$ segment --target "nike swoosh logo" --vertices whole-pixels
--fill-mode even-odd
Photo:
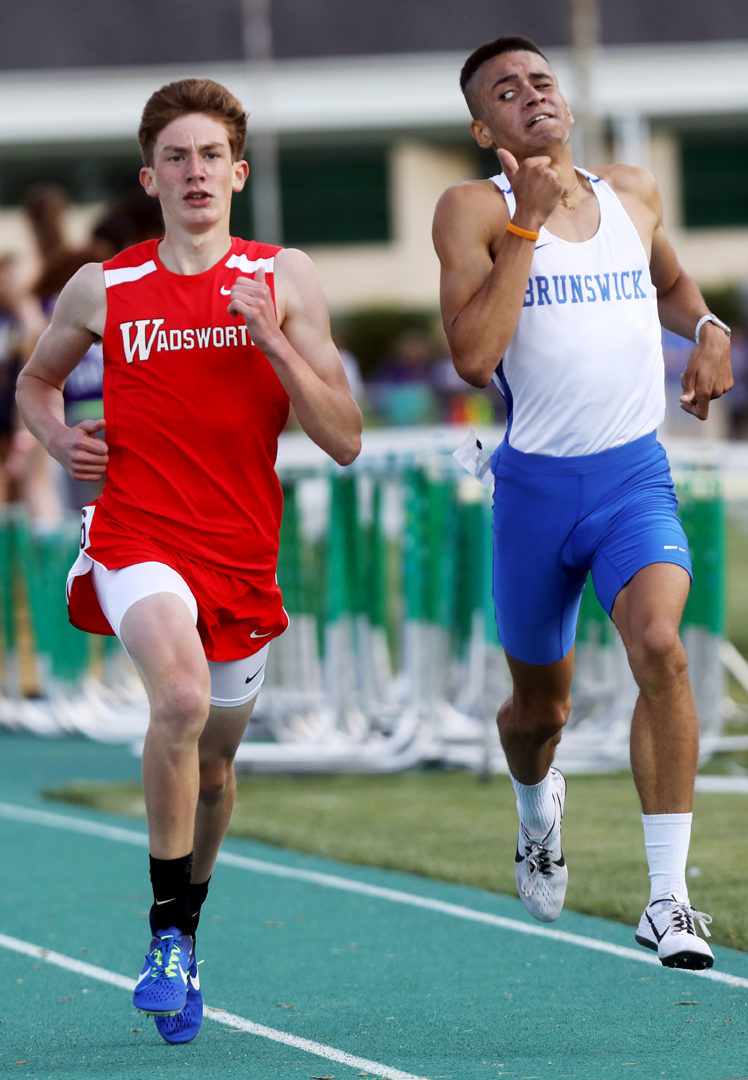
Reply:
[[[220,291],[221,295],[230,295],[232,290],[228,289],[227,289],[222,286],[221,285]]]
[[[266,633],[262,633],[255,631],[250,634],[250,637],[255,638],[261,638],[266,636],[270,636],[273,632],[271,631]]]
[[[178,969],[185,985],[187,985],[187,974],[181,967],[181,965],[178,965]]]
[[[169,899],[171,900],[160,901],[156,900],[155,902],[157,906],[160,906],[164,904],[169,903],[176,899],[176,897],[174,898]]]
[[[245,681],[245,684],[247,684],[254,680],[264,669],[264,664],[263,667],[251,677],[247,677]]]
[[[546,246],[548,246],[553,242],[545,242],[544,244],[540,245],[536,244],[535,249],[536,251]]]
[[[200,987],[199,971],[196,971],[195,977],[190,976],[190,980],[192,987],[195,991],[199,991]]]
[[[646,913],[649,924],[655,938],[658,943],[660,942],[665,935],[666,930],[663,934],[658,933],[657,929],[654,922],[650,916]]]

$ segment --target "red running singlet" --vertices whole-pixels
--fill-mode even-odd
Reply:
[[[226,255],[208,271],[191,276],[172,273],[159,261],[157,239],[131,247],[103,264],[107,298],[107,315],[103,341],[105,438],[110,452],[105,489],[94,508],[87,508],[81,544],[85,555],[111,570],[153,559],[169,563],[186,576],[182,563],[260,585],[264,595],[275,594],[267,626],[280,634],[287,623],[275,581],[283,498],[275,467],[278,437],[288,418],[289,398],[266,356],[252,343],[244,319],[227,313],[230,289],[239,276],[252,276],[261,265],[274,300],[274,257],[280,248],[234,238]],[[71,620],[80,628],[99,633],[111,633],[90,587],[89,563],[84,557],[72,570],[68,588]],[[263,643],[254,641],[242,653],[238,643],[230,650],[244,656]]]
[[[105,437],[110,450],[107,481],[97,507],[121,525],[152,537],[160,544],[229,574],[276,570],[283,495],[275,469],[278,437],[288,419],[289,399],[267,358],[252,344],[243,318],[228,315],[229,290],[239,276],[251,276],[262,265],[274,299],[274,257],[279,248],[234,238],[229,253],[208,271],[190,276],[173,273],[160,264],[157,239],[133,246],[104,264],[108,316],[103,340]],[[95,527],[89,554],[95,559]]]

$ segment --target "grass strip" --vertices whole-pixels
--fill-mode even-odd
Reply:
[[[381,867],[516,895],[513,862],[518,836],[514,793],[508,777],[498,776],[483,784],[468,772],[420,771],[387,776],[265,777],[240,780],[229,834],[355,864]],[[609,775],[570,777],[564,824],[564,850],[570,869],[567,908],[635,926],[648,899],[648,881],[639,804],[630,772]],[[745,903],[746,871],[736,855],[735,837],[743,835],[746,807],[744,796],[706,793],[695,796],[689,884],[692,903],[715,918],[711,928],[714,942],[738,949],[748,950],[748,908]],[[97,783],[82,781],[45,791],[46,798],[136,817],[146,816],[141,786],[136,783]]]

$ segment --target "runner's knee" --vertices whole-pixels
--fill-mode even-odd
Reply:
[[[168,677],[151,692],[151,707],[153,717],[170,728],[175,736],[196,736],[202,731],[208,716],[210,705],[210,682],[207,674],[181,670],[169,672]]]
[[[513,725],[526,736],[540,743],[560,738],[561,733],[568,720],[571,709],[571,696],[559,697],[544,694],[520,693],[515,690],[511,703],[512,719]]]
[[[210,804],[218,802],[224,795],[232,775],[233,767],[233,757],[211,755],[208,759],[200,757],[200,774],[199,797],[202,802]]]
[[[677,629],[671,620],[663,619],[652,619],[645,626],[641,633],[635,636],[629,648],[629,659],[633,674],[642,689],[654,689],[668,684],[685,674],[687,670],[686,654]]]

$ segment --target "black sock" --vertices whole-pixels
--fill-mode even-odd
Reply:
[[[210,878],[202,884],[190,883],[188,895],[192,914],[192,925],[191,934],[194,939],[199,922],[201,908],[207,898],[210,880]]]
[[[183,857],[171,860],[160,860],[150,856],[150,873],[155,901],[150,913],[151,930],[154,935],[173,926],[186,934],[191,934],[192,924],[192,913],[189,900],[189,888],[193,857],[191,853]]]

